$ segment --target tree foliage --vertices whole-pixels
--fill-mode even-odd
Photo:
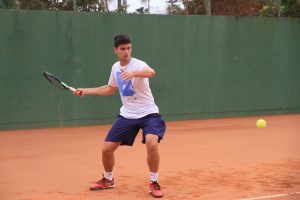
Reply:
[[[208,13],[207,10],[208,10],[207,5],[210,5],[209,9],[210,9],[212,15],[237,16],[255,16],[259,15],[264,16],[281,16],[300,17],[300,0],[167,0],[168,7],[167,9],[170,14],[175,14],[198,15],[204,15]],[[180,2],[184,7],[185,8],[180,8]]]
[[[184,13],[190,15],[204,15],[208,13],[207,10],[207,2],[209,2],[211,15],[215,15],[236,16],[248,16],[255,15],[258,11],[262,9],[262,4],[258,3],[257,4],[257,0],[209,0],[211,1],[203,0],[183,0],[181,1],[184,6],[184,12],[179,10],[178,14],[180,14]],[[172,5],[168,6],[172,8]],[[175,2],[178,3],[178,1]]]
[[[300,17],[300,0],[161,0],[167,2],[167,13],[171,14],[192,15],[213,15],[236,16],[270,16],[293,17]],[[0,0],[0,8],[26,9],[64,10],[73,10],[73,0]],[[76,11],[110,12],[108,9],[108,2],[114,0],[76,0]],[[127,13],[127,0],[115,0],[118,4],[117,9],[111,12],[120,13]],[[142,7],[136,10],[136,13],[142,14],[149,13],[150,9],[150,0],[140,0],[140,2],[148,4],[147,8]]]
[[[73,0],[2,0],[2,5],[0,5],[0,8],[25,9],[32,10],[58,10],[69,11],[73,10]],[[107,6],[107,2],[103,1],[95,0],[76,0],[76,11],[87,11],[104,12],[108,12]]]
[[[300,17],[300,0],[281,0],[279,5],[278,1],[279,2],[278,0],[267,0],[262,9],[260,10],[259,15],[266,16],[275,16],[294,17]]]

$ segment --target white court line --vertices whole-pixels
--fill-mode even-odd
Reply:
[[[273,198],[287,196],[296,195],[300,194],[300,192],[291,192],[293,193],[281,194],[274,195],[264,196],[251,198],[247,198],[239,199],[240,200],[253,200],[264,199]]]

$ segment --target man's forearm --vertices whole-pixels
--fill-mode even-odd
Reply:
[[[109,85],[106,85],[102,86],[94,88],[84,88],[83,90],[83,94],[85,95],[89,95],[106,96],[112,96],[115,92]]]
[[[150,78],[155,76],[155,72],[152,68],[148,67],[144,67],[142,70],[136,71],[134,76],[137,77],[139,77]]]

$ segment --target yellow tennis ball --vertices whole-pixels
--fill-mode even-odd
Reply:
[[[257,120],[256,124],[258,128],[265,128],[267,125],[266,121],[264,119],[261,119]]]

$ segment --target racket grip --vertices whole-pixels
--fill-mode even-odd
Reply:
[[[72,87],[69,87],[69,91],[70,90],[74,93],[76,89]]]

